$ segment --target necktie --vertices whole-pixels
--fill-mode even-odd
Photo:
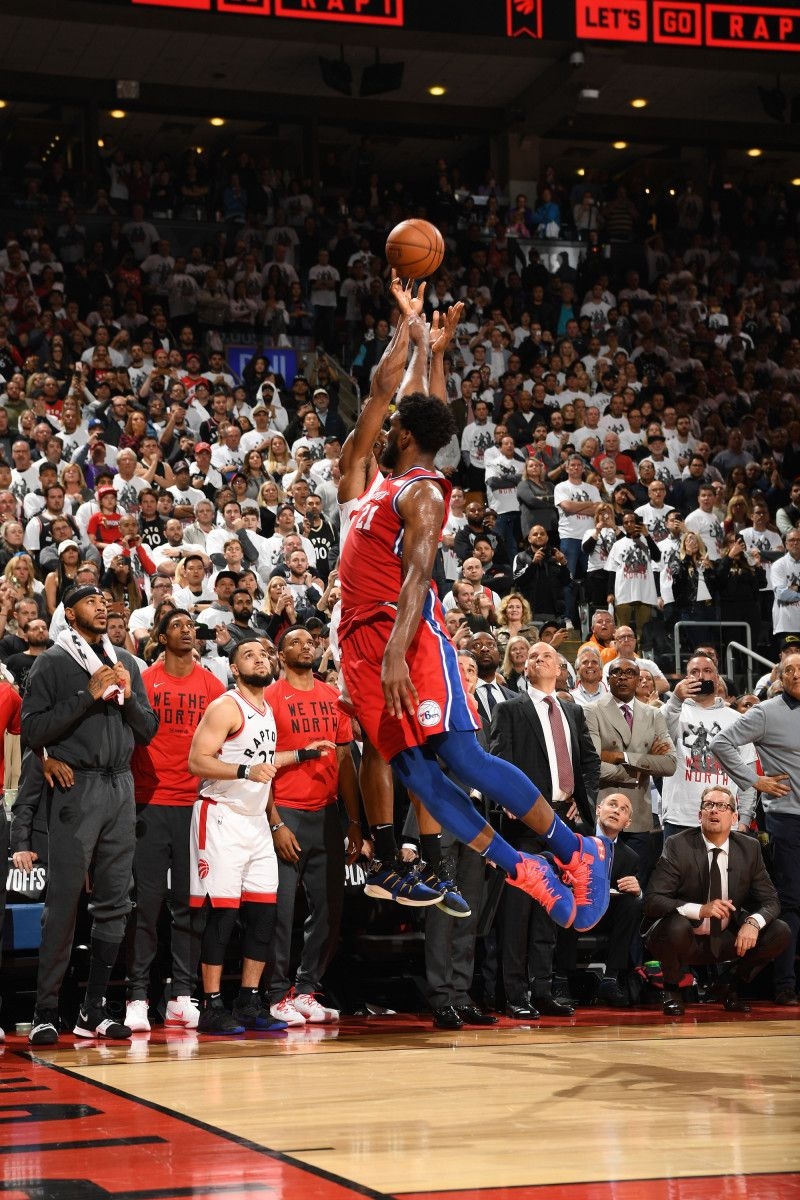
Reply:
[[[490,718],[497,704],[497,700],[491,685],[486,684],[481,686],[481,698],[483,702],[483,707]]]
[[[574,774],[568,746],[563,727],[561,715],[554,697],[548,695],[545,700],[549,710],[549,718],[556,754],[556,761],[557,775],[560,788],[566,795],[572,795],[574,788]]]
[[[621,710],[630,729],[632,729],[633,719],[633,715],[632,710],[630,706],[626,704],[621,706]]]
[[[722,886],[721,873],[718,859],[721,849],[717,847],[712,850],[712,861],[709,874],[709,901],[722,899]],[[715,956],[719,953],[721,945],[722,923],[721,919],[716,917],[710,917],[710,943],[712,952]]]

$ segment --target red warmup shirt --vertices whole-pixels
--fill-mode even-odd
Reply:
[[[2,735],[6,733],[20,735],[21,698],[15,689],[7,681],[0,681],[0,793],[4,784],[4,739]]]
[[[328,684],[315,679],[312,690],[298,690],[282,679],[265,688],[265,698],[273,713],[276,723],[278,752],[307,748],[310,742],[320,739],[332,741],[338,746],[348,744],[354,739],[350,720],[340,707],[338,691]],[[321,809],[336,801],[338,794],[338,764],[336,753],[328,753],[319,758],[281,768],[273,781],[272,794],[277,805],[309,811]]]
[[[188,676],[181,678],[168,674],[161,662],[142,672],[142,679],[148,699],[159,720],[158,730],[148,746],[135,745],[132,761],[136,803],[172,806],[190,806],[197,797],[198,779],[188,771],[188,755],[195,730],[206,710],[213,700],[227,690],[216,676],[197,664]]]

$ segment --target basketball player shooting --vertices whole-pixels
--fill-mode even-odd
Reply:
[[[427,392],[431,338],[439,336],[409,302],[409,295],[397,289],[394,295],[406,318],[413,353],[408,371],[419,386],[403,395],[393,416],[380,464],[389,475],[356,512],[341,558],[342,615],[339,634],[343,676],[363,731],[409,789],[417,794],[431,815],[459,839],[506,871],[508,884],[518,887],[542,904],[557,924],[583,931],[596,924],[609,906],[608,848],[601,838],[584,838],[567,828],[529,778],[514,766],[484,752],[475,735],[476,725],[461,683],[456,657],[430,577],[446,514],[451,484],[433,468],[435,454],[450,440],[455,426],[444,400]],[[512,813],[545,839],[556,863],[515,850],[485,822],[466,794],[441,770],[438,759],[469,786]]]

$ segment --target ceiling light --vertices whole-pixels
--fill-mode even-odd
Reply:
[[[800,177],[796,177],[791,180],[791,184],[796,187],[800,187]]]
[[[109,116],[114,119],[124,119],[127,115],[125,111],[120,109],[114,109],[109,111]]]
[[[761,148],[751,148],[746,151],[748,157],[755,158],[762,156],[763,152]]]
[[[585,168],[581,167],[578,167],[576,173],[579,177],[584,177],[586,172],[585,173]]]
[[[215,127],[222,127],[225,123],[225,119],[220,117],[213,117],[208,120],[210,124]]]
[[[612,145],[615,150],[623,150],[628,148],[628,142],[621,140],[615,141]]]
[[[435,97],[439,97],[445,95],[447,90],[444,86],[440,85],[431,85],[427,90],[430,95]]]
[[[198,154],[202,154],[204,151],[204,147],[199,145],[195,147],[195,152]]]
[[[631,107],[638,109],[642,109],[646,107],[649,103],[647,99],[643,98],[635,98],[630,101]]]
[[[98,138],[97,141],[97,147],[101,149],[105,147],[105,143],[103,138]]]
[[[8,102],[4,99],[0,99],[0,109],[6,108],[8,104]]]
[[[600,95],[600,91],[598,88],[590,87],[585,87],[580,90],[579,95],[580,99],[590,101],[595,101],[599,99]]]
[[[650,189],[649,187],[645,187],[644,191],[646,195],[650,196]]]
[[[670,188],[669,190],[669,194],[672,198],[676,195],[676,191],[674,188]]]

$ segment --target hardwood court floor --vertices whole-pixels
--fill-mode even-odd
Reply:
[[[752,1017],[732,1017],[713,1005],[668,1023],[658,1014],[583,1010],[570,1022],[545,1021],[528,1027],[503,1020],[496,1029],[435,1033],[426,1019],[412,1017],[349,1019],[336,1026],[220,1041],[158,1031],[127,1044],[63,1043],[32,1058],[21,1039],[10,1038],[0,1062],[0,1100],[0,1161],[14,1200],[36,1179],[48,1181],[34,1193],[43,1200],[82,1200],[84,1192],[54,1185],[56,1179],[91,1179],[96,1197],[246,1196],[288,1200],[341,1200],[352,1195],[400,1196],[407,1200],[583,1200],[800,1200],[800,1022],[797,1011],[757,1007]]]

